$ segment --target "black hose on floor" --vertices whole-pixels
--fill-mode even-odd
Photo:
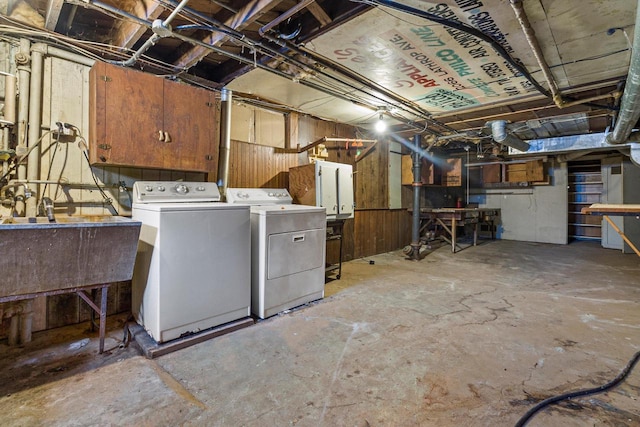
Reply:
[[[524,427],[533,416],[542,409],[552,404],[565,400],[577,397],[600,393],[607,391],[615,387],[626,378],[640,359],[640,350],[633,357],[620,374],[612,381],[604,385],[589,389],[580,390],[548,398],[540,402],[524,414],[516,424],[515,427]]]

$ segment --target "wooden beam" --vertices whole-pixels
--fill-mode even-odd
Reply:
[[[223,23],[229,27],[239,31],[245,28],[257,20],[263,15],[278,4],[282,0],[252,0],[236,14]],[[187,69],[193,66],[209,54],[210,50],[203,46],[197,45],[184,54],[176,61],[174,65],[180,68]],[[221,32],[214,32],[201,41],[209,45],[215,45],[223,40],[227,36]]]
[[[135,44],[143,35],[148,28],[137,23],[126,19],[119,21],[121,23],[114,30],[115,32],[112,38],[112,44],[118,47],[127,49],[132,48]],[[156,0],[141,0],[131,3],[130,9],[124,11],[144,20],[148,20],[152,21],[158,18],[165,9]]]
[[[316,19],[320,22],[321,26],[324,26],[330,24],[332,20],[326,13],[322,7],[315,2],[313,2],[306,7]]]
[[[55,31],[56,26],[58,22],[63,4],[64,4],[64,0],[49,0],[47,6],[47,11],[45,19],[45,28],[51,31]]]

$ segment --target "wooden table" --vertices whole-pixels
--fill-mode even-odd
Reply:
[[[424,222],[421,226],[421,230],[426,229],[430,224],[435,223],[440,225],[450,237],[451,248],[454,253],[456,252],[456,227],[459,225],[470,224],[474,225],[473,245],[477,245],[478,227],[478,223],[486,223],[491,225],[492,240],[495,237],[493,227],[495,219],[500,215],[500,208],[421,208],[420,213],[421,218]]]
[[[627,237],[615,224],[608,216],[640,216],[640,204],[592,204],[591,206],[583,208],[582,207],[581,214],[601,215],[634,251],[640,257],[640,252],[632,242]]]

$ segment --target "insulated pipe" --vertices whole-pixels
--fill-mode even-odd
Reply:
[[[14,58],[17,66],[18,74],[18,110],[17,133],[17,140],[16,155],[20,157],[27,154],[27,128],[29,108],[30,76],[31,71],[29,66],[30,60],[30,48],[31,44],[28,39],[20,39],[20,44],[19,51],[15,53]],[[25,192],[19,188],[16,192],[16,205],[15,210],[18,215],[24,215],[25,204],[24,202]],[[20,164],[17,168],[17,175],[18,179],[26,179],[27,171],[25,164]]]
[[[42,105],[42,96],[43,66],[44,60],[42,52],[31,51],[31,72],[29,102],[29,119],[28,144],[29,154],[27,160],[27,180],[39,179],[40,168],[41,146],[38,142],[41,137]],[[26,211],[25,216],[34,218],[37,214],[37,193],[35,197],[31,197],[26,200]]]
[[[419,251],[421,246],[420,239],[420,196],[422,184],[421,175],[421,157],[420,153],[421,145],[421,135],[417,133],[414,137],[414,145],[415,149],[412,154],[413,168],[413,201],[412,224],[412,228],[411,257],[415,260],[419,260]]]
[[[640,0],[636,10],[636,18],[633,45],[629,69],[623,94],[621,100],[619,115],[613,130],[605,138],[606,142],[610,144],[618,144],[625,143],[629,137],[634,127],[640,118]]]
[[[42,43],[37,43],[32,46],[31,52],[39,52],[46,56],[54,57],[90,67],[93,66],[96,61],[93,59],[77,54],[52,46]]]
[[[528,17],[525,12],[522,0],[510,0],[510,3],[527,41],[540,67],[542,73],[548,84],[554,103],[560,108],[562,108],[564,103],[555,79],[545,59],[541,48],[535,35],[535,32],[531,26]]]
[[[3,116],[5,121],[9,122],[15,125],[16,119],[16,88],[17,80],[15,75],[6,74],[5,77],[5,87]],[[2,138],[0,150],[6,152],[9,150],[10,134],[10,130],[8,126],[4,126],[2,129]],[[8,172],[8,159],[2,162],[2,176],[6,176]]]
[[[231,142],[230,143],[231,133],[231,121],[232,99],[232,91],[222,87],[221,94],[221,130],[220,145],[218,165],[218,172],[217,183],[222,195],[226,197],[226,191],[228,184],[229,165]]]

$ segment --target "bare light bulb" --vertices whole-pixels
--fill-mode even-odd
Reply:
[[[375,124],[375,128],[376,132],[381,133],[383,133],[387,128],[387,126],[382,113],[380,113],[378,121]]]

